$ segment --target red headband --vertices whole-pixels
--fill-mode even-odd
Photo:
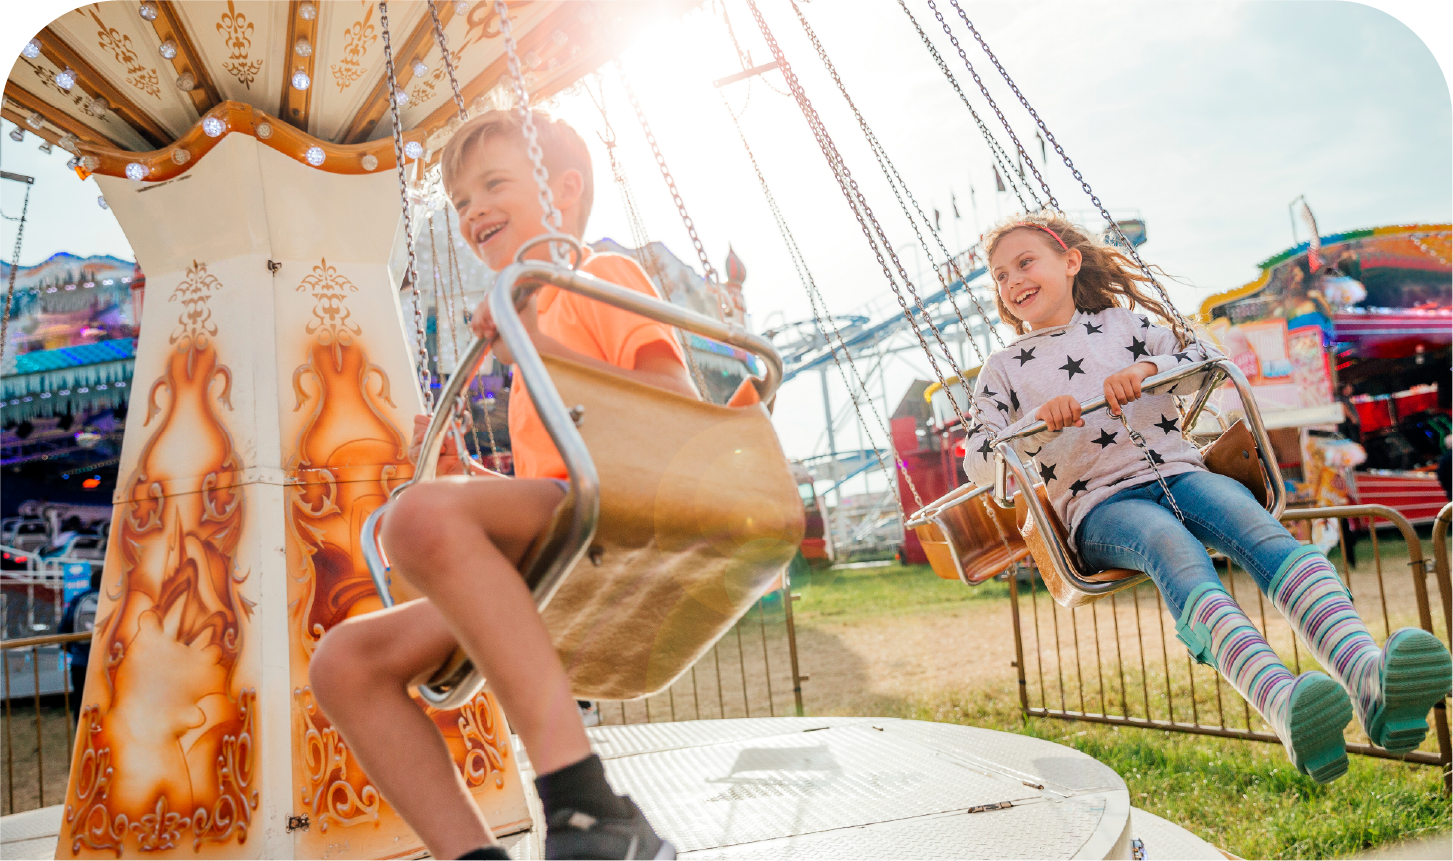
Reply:
[[[1016,222],[1015,227],[1024,227],[1042,230],[1052,236],[1056,241],[1066,252],[1069,250],[1067,246],[1060,236],[1048,227],[1040,224],[1027,222]]]

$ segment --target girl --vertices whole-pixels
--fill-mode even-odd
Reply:
[[[1198,661],[1213,666],[1273,727],[1297,768],[1323,784],[1345,773],[1348,765],[1342,731],[1355,711],[1372,742],[1396,753],[1416,749],[1427,733],[1427,711],[1449,692],[1453,669],[1448,650],[1431,634],[1415,627],[1398,630],[1380,650],[1358,616],[1333,566],[1313,547],[1300,545],[1238,481],[1206,471],[1197,450],[1182,438],[1173,394],[1142,395],[1141,382],[1156,373],[1219,355],[1198,342],[1183,350],[1172,331],[1131,310],[1139,305],[1169,322],[1171,311],[1144,292],[1148,280],[1120,252],[1096,240],[1060,215],[1044,212],[997,225],[984,237],[1001,316],[1020,336],[989,358],[978,378],[965,467],[969,480],[982,486],[994,481],[993,439],[1043,420],[1049,429],[1018,444],[1021,455],[1033,459],[1055,511],[1069,528],[1071,547],[1087,569],[1125,568],[1149,573],[1177,621],[1177,634]],[[1221,584],[1206,547],[1222,552],[1247,570],[1333,677],[1315,671],[1293,676]],[[1078,403],[1103,394],[1110,408],[1083,417]],[[1144,437],[1149,455],[1132,443],[1121,415]],[[1146,457],[1162,475],[1168,495]]]

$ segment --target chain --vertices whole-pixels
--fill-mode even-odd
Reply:
[[[494,8],[499,21],[499,28],[505,49],[509,74],[513,84],[518,108],[522,114],[522,129],[526,142],[527,153],[533,165],[533,177],[537,185],[539,199],[542,209],[541,222],[548,234],[560,234],[563,227],[563,217],[553,200],[553,194],[548,184],[548,172],[543,163],[543,154],[529,101],[529,97],[505,0],[494,0]],[[557,265],[566,265],[567,255],[565,243],[550,242],[549,246],[552,259]]]
[[[387,0],[380,0],[380,27],[383,40],[395,156],[407,250],[407,261],[404,278],[410,283],[417,343],[417,375],[425,410],[431,413],[434,405],[432,383],[426,338],[422,298],[419,286],[411,209],[409,202],[402,134],[402,123],[397,99],[392,96],[398,90],[388,22]]]
[[[601,115],[606,134],[599,136],[606,147],[613,178],[621,195],[632,233],[632,240],[636,245],[634,256],[655,286],[660,297],[665,300],[666,294],[660,261],[650,243],[649,236],[638,208],[625,173],[616,155],[617,138],[605,106],[604,81],[602,77],[596,76],[602,92],[598,101],[588,85],[584,88]],[[703,400],[709,400],[707,381],[691,349],[685,332],[673,327],[684,357]]]
[[[824,65],[852,111],[874,153],[875,157],[918,241],[933,268],[968,341],[972,346],[981,366],[987,361],[976,341],[971,336],[971,330],[953,296],[949,281],[933,257],[917,225],[921,219],[946,259],[949,270],[964,287],[987,327],[989,317],[975,294],[970,290],[956,259],[946,248],[939,233],[933,226],[902,178],[894,164],[850,96],[835,67],[797,3],[793,0],[792,5],[800,22]],[[905,195],[919,217],[916,221],[904,203]],[[1004,343],[996,330],[990,327],[990,331],[1002,347]],[[962,373],[950,355],[949,360],[956,373]],[[921,302],[918,307],[927,314]]]
[[[1130,438],[1141,451],[1143,458],[1152,470],[1172,509],[1178,520],[1184,522],[1185,518],[1177,504],[1166,481],[1158,469],[1156,461],[1142,435],[1129,424],[1124,408],[1120,413],[1116,416],[1125,428]]]
[[[0,361],[3,361],[4,354],[8,348],[8,326],[11,319],[18,265],[27,216],[29,197],[32,186],[27,184],[18,226],[9,273],[3,320],[0,318]]]
[[[617,61],[615,65],[622,84],[654,157],[703,268],[703,274],[717,299],[723,320],[729,316],[729,308],[719,287],[719,278],[711,263],[682,197],[660,149],[659,145],[622,65]]]
[[[435,38],[440,50],[442,62],[449,80],[461,122],[467,119],[467,112],[447,44],[447,39],[436,7],[435,0],[428,0],[428,6],[432,21]]]
[[[950,0],[962,20],[1021,104],[1034,120],[1044,138],[1055,150],[1118,239],[1121,246],[1155,288],[1173,318],[1172,324],[1182,349],[1197,341],[1189,323],[1178,311],[1166,290],[1126,237],[1082,174],[1075,166],[1063,147],[1056,139],[1043,120],[1032,106],[969,19],[957,0]],[[1028,159],[1016,136],[1015,138],[1021,157]],[[1030,159],[1030,167],[1043,184],[1042,178]],[[1058,205],[1051,196],[1051,203],[1057,211]]]
[[[770,30],[754,0],[746,1],[776,60],[838,184],[893,291],[902,313],[917,337],[920,345],[962,426],[969,426],[934,354],[917,325],[893,273],[895,269],[921,309],[922,304],[912,283],[852,175]],[[925,313],[925,319],[952,365],[952,356],[930,316]]]
[[[850,396],[859,425],[871,443],[872,435],[861,409],[858,397],[859,390],[865,395],[874,418],[883,437],[891,446],[892,436],[877,409],[842,337],[834,317],[830,314],[790,230],[771,191],[741,127],[738,115],[732,111],[724,94],[719,92],[722,102],[731,117],[767,202],[811,304],[815,326],[829,348],[840,377]],[[895,465],[907,482],[919,510],[923,509],[923,502],[905,464],[894,455]],[[890,483],[897,508],[903,521],[907,520],[896,481]],[[850,384],[834,342],[841,347],[857,386]],[[881,451],[874,445],[875,456],[884,474],[894,474],[884,461]],[[831,327],[832,335],[828,335],[827,326]]]
[[[987,88],[977,71],[969,60],[965,51],[933,0],[927,0],[930,8],[978,86],[982,95],[994,112],[1015,146],[1021,162],[1027,161],[1047,199],[1049,209],[1057,212],[1061,209],[1058,202],[1041,173],[1027,153],[1022,143]],[[1013,171],[1009,171],[1011,185]]]
[[[899,4],[919,35],[929,53],[971,114],[990,150],[1002,174],[1008,178],[1011,187],[1025,212],[1041,210],[1043,205],[1030,186],[1026,182],[1023,192],[1009,167],[1009,161],[1001,146],[979,115],[953,75],[945,61],[909,9],[904,0],[899,0]],[[1026,200],[1024,194],[1026,190],[1035,204],[1031,207]]]

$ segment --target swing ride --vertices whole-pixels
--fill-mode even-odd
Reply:
[[[418,840],[380,797],[311,696],[307,667],[319,637],[342,619],[411,598],[407,584],[390,576],[377,529],[394,496],[432,478],[446,438],[483,467],[499,468],[493,420],[483,412],[488,455],[466,413],[490,343],[456,346],[448,379],[435,379],[426,342],[415,229],[433,204],[438,152],[458,124],[481,111],[528,105],[573,85],[618,53],[634,24],[673,3],[381,3],[113,0],[62,15],[31,42],[6,85],[3,116],[73,153],[78,171],[95,176],[154,287],[136,354],[133,427],[123,446],[108,565],[91,665],[65,806],[54,815],[55,856],[395,857],[418,851]],[[517,259],[498,275],[488,305],[569,474],[569,492],[521,567],[579,697],[626,700],[657,693],[688,669],[785,571],[804,536],[804,501],[769,419],[785,362],[767,338],[746,331],[711,263],[629,81],[620,79],[720,307],[715,316],[623,289],[577,271],[583,249],[547,222],[550,262]],[[683,852],[725,856],[1143,857],[1147,843],[1175,857],[1222,857],[1180,828],[1133,809],[1123,780],[1094,759],[1051,742],[966,727],[881,719],[794,717],[591,729],[610,773]],[[773,61],[753,68],[738,45],[743,76],[780,73],[874,255],[900,312],[891,327],[916,339],[960,427],[973,415],[947,330],[954,321],[982,365],[1000,321],[969,285],[984,264],[972,253],[950,250],[876,136],[800,7],[790,8],[852,114],[939,284],[914,283],[754,0],[745,1]],[[939,573],[976,585],[1032,557],[1058,601],[1071,607],[1135,582],[1136,572],[1082,572],[1009,439],[996,440],[999,481],[925,501],[900,460],[870,449],[884,475],[902,474],[913,505],[893,494],[901,521],[919,531]],[[758,369],[723,403],[690,399],[537,352],[519,318],[518,305],[544,284],[631,311],[752,356]],[[529,769],[492,694],[461,652],[417,689],[493,830],[537,856],[543,829],[530,805]],[[966,108],[1025,211],[1061,207],[958,40],[969,33],[1170,309],[1169,297],[955,0],[960,25],[926,2],[1012,144],[1013,161],[907,6],[898,4]],[[853,359],[854,333],[830,312],[731,106],[722,98],[813,309],[814,367],[833,361],[867,437],[892,438]],[[1243,398],[1244,421],[1220,436],[1274,514],[1283,506],[1280,475],[1253,398]],[[1246,384],[1233,362],[1212,360],[1146,380],[1146,389],[1185,385],[1189,428],[1217,386]],[[612,164],[645,270],[660,279],[603,110]],[[456,261],[432,255],[436,286],[454,317],[465,298]],[[408,462],[406,429],[416,413],[431,414],[419,467]],[[1189,321],[1170,320],[1184,347],[1196,341]],[[543,199],[548,199],[538,147],[531,147]]]

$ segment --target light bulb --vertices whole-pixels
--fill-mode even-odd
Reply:
[[[22,49],[22,56],[28,59],[35,59],[41,54],[41,45],[38,39],[31,38]]]
[[[291,84],[294,89],[301,91],[307,90],[311,82],[309,76],[301,69],[295,71],[291,78]]]
[[[73,170],[80,166],[80,157],[73,157],[67,161],[66,165],[67,169]]]
[[[48,155],[52,153],[52,145],[47,141],[43,141],[38,148],[41,153]]]
[[[16,142],[23,142],[25,134],[24,130],[17,126],[9,132],[9,137]]]
[[[219,118],[213,116],[209,116],[203,119],[202,126],[204,133],[210,137],[216,138],[221,136],[226,130],[226,124]]]
[[[32,112],[26,119],[26,125],[35,130],[39,130],[42,128],[44,119],[40,113],[36,112]]]
[[[404,152],[406,156],[411,159],[418,159],[423,153],[423,147],[420,142],[410,140],[404,146]]]
[[[177,56],[178,50],[176,42],[171,39],[167,39],[160,44],[159,49],[160,55],[167,60],[172,60]]]
[[[361,159],[361,165],[365,171],[373,172],[378,166],[378,161],[377,157],[370,153],[371,154],[365,154]]]
[[[311,21],[315,19],[317,15],[317,8],[310,2],[305,2],[300,5],[298,12],[300,18]]]
[[[412,71],[415,76],[421,76],[427,73],[429,67],[420,59],[416,59],[411,66]]]
[[[191,154],[187,149],[179,147],[172,152],[171,159],[176,165],[185,165],[191,160]]]
[[[315,167],[321,166],[325,159],[326,155],[323,149],[318,146],[311,146],[305,153],[305,160],[311,165]]]
[[[73,133],[67,132],[62,136],[58,142],[59,146],[63,149],[74,154],[77,153],[76,145],[79,139]]]
[[[158,11],[155,3],[148,0],[139,5],[138,14],[144,19],[148,21],[154,21],[158,16]]]
[[[456,0],[454,6],[455,14],[460,15],[467,15],[471,7],[471,3],[466,0]]]
[[[176,82],[177,89],[183,92],[191,92],[196,86],[196,78],[189,72],[185,72],[177,77]]]
[[[126,165],[125,174],[128,178],[138,182],[146,178],[151,172],[148,166],[139,162],[133,162]]]
[[[99,168],[100,162],[99,158],[93,155],[84,155],[81,160],[81,165],[85,170],[93,172]]]
[[[295,41],[294,51],[297,56],[304,57],[308,57],[312,55],[313,51],[313,47],[310,42],[306,37],[300,37]]]
[[[99,119],[104,118],[109,111],[109,104],[105,98],[101,96],[96,96],[89,104],[90,111],[92,115]]]
[[[63,90],[68,92],[76,84],[76,73],[68,67],[61,72],[55,75],[53,79],[56,84]]]
[[[259,139],[267,140],[272,136],[273,132],[272,126],[269,123],[263,122],[257,125],[255,130],[256,134]]]
[[[395,102],[400,106],[406,105],[409,101],[409,95],[402,89],[396,89],[394,95]]]

